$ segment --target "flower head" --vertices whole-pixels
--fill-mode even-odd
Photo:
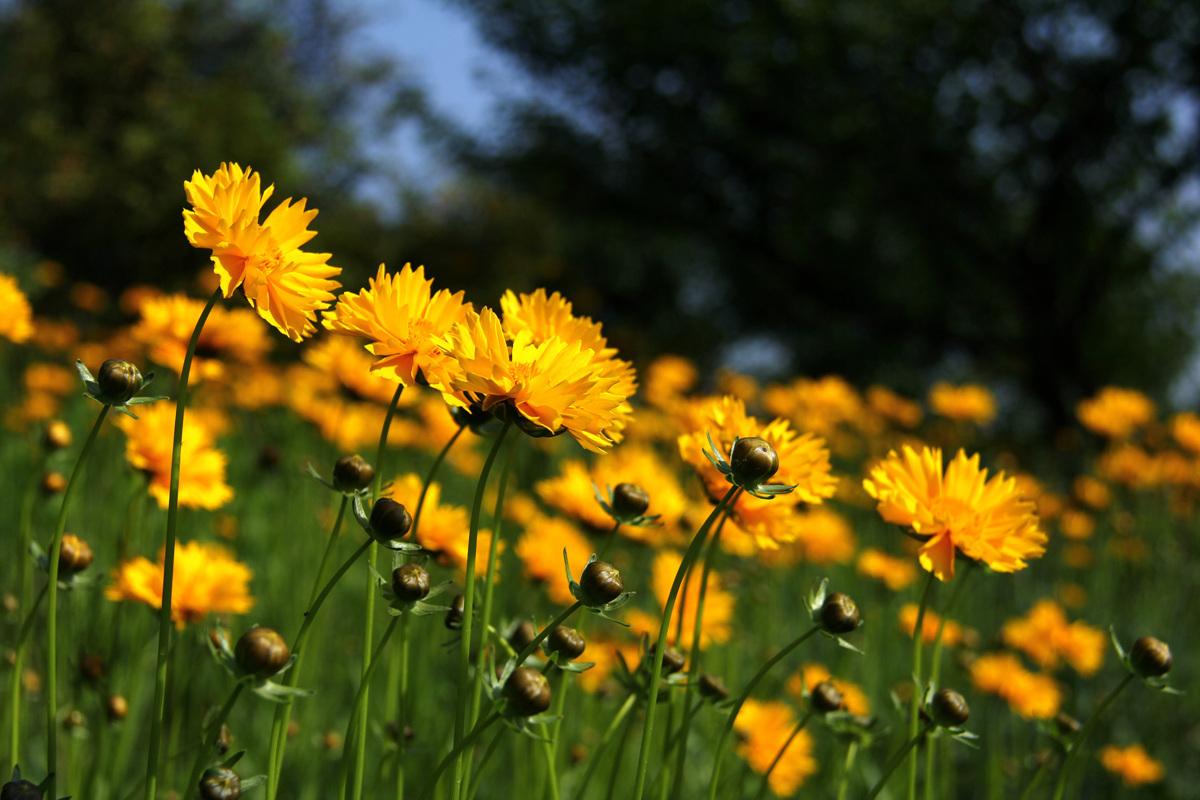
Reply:
[[[1025,719],[1050,719],[1058,712],[1062,697],[1061,689],[1051,676],[1040,673],[1032,673],[1025,669],[1018,657],[1010,653],[990,653],[979,656],[970,666],[971,677],[976,688],[981,691],[998,695],[1007,701],[1013,711]]]
[[[989,424],[996,416],[996,403],[993,395],[986,387],[976,384],[966,384],[957,386],[944,382],[934,384],[929,395],[930,407],[935,413],[956,421],[966,421],[981,425]]]
[[[1109,639],[1103,631],[1081,622],[1068,623],[1064,610],[1052,599],[1044,599],[1037,602],[1025,617],[1010,620],[1002,627],[1002,639],[1007,646],[1023,651],[1043,669],[1055,669],[1063,659],[1082,676],[1088,677],[1096,673],[1102,666]]]
[[[1156,783],[1162,781],[1165,775],[1164,765],[1150,756],[1140,743],[1124,748],[1113,745],[1106,745],[1100,752],[1099,757],[1104,768],[1110,772],[1121,777],[1126,787],[1133,788],[1148,783]]]
[[[17,343],[23,343],[33,336],[32,309],[27,297],[21,291],[15,277],[0,272],[0,306],[6,310],[0,321],[0,336]]]
[[[799,671],[793,674],[786,682],[786,690],[793,698],[803,701],[803,688],[810,692],[820,683],[828,681],[843,695],[843,709],[849,713],[866,716],[870,713],[870,703],[862,689],[852,682],[833,676],[827,667],[815,662],[807,662],[802,665]]]
[[[705,596],[704,614],[701,623],[701,649],[706,649],[711,643],[722,644],[731,638],[736,599],[734,594],[724,589],[720,577],[715,573],[709,573]],[[686,651],[692,647],[703,571],[697,569],[690,572],[688,579],[679,591],[677,607],[674,612],[675,618],[683,620],[682,634],[679,642],[675,640],[676,627],[672,623],[667,642]],[[652,569],[651,588],[660,605],[665,603],[682,560],[681,554],[672,550],[662,550],[654,559]]]
[[[1010,572],[1026,567],[1026,559],[1043,555],[1047,536],[1040,529],[1033,503],[1022,498],[1014,481],[1000,473],[988,481],[987,470],[980,470],[978,454],[969,458],[960,450],[943,475],[941,449],[924,447],[920,454],[905,445],[902,456],[893,452],[872,469],[864,484],[866,490],[878,503],[878,511],[885,521],[910,528],[915,535],[924,539],[919,558],[921,565],[944,581],[954,577],[955,549],[999,572]]]
[[[233,498],[233,489],[226,484],[226,455],[215,446],[204,416],[193,410],[185,419],[181,445],[179,479],[179,504],[184,507],[218,509]],[[127,433],[126,457],[130,465],[150,475],[149,491],[163,509],[168,506],[172,455],[172,446],[176,407],[172,401],[162,401],[144,409],[140,423],[123,416],[115,423]]]
[[[1112,439],[1126,439],[1135,431],[1153,420],[1156,413],[1155,404],[1142,392],[1132,389],[1109,386],[1103,388],[1094,397],[1078,402],[1076,409],[1077,415],[1083,425],[1093,432]]]
[[[415,384],[420,373],[430,385],[441,385],[454,367],[434,339],[445,334],[471,310],[471,304],[463,304],[463,291],[452,294],[447,288],[432,292],[432,279],[426,280],[423,265],[414,270],[408,263],[396,274],[388,276],[382,263],[375,278],[369,280],[369,288],[357,293],[343,293],[334,309],[323,315],[323,325],[332,332],[368,339],[366,349],[379,359],[371,367],[371,371],[407,386]]]
[[[746,699],[733,725],[743,739],[736,749],[756,773],[763,774],[775,764],[768,780],[771,789],[778,797],[789,797],[795,794],[807,779],[818,771],[818,764],[812,754],[814,743],[807,731],[802,729],[788,745],[788,740],[794,730],[796,722],[794,713],[788,705],[777,701],[760,702],[753,699]],[[774,759],[787,746],[777,764]]]
[[[525,530],[515,546],[515,551],[523,566],[523,573],[527,579],[544,584],[550,600],[556,604],[567,605],[575,602],[562,566],[562,548],[567,548],[569,560],[577,564],[586,562],[593,551],[592,543],[573,525],[565,519],[549,517],[538,514],[525,525]]]
[[[199,623],[210,613],[244,614],[254,606],[254,599],[249,595],[248,584],[253,572],[224,548],[217,545],[194,542],[176,546],[173,574],[173,590],[171,602],[171,616],[180,630],[188,623]],[[163,552],[161,550],[156,564],[141,556],[124,562],[112,571],[114,583],[106,589],[105,595],[108,599],[141,602],[157,609],[161,608],[164,564]]]
[[[201,330],[192,364],[191,380],[209,380],[223,377],[227,360],[251,365],[259,362],[269,351],[271,343],[252,311],[243,308],[230,310],[215,305]],[[147,346],[150,359],[177,372],[181,371],[192,332],[204,308],[204,303],[181,294],[148,298],[140,307],[141,319],[132,331],[133,338]]]
[[[223,294],[227,299],[241,285],[248,300],[264,319],[295,342],[315,333],[316,312],[328,306],[339,283],[331,279],[342,271],[327,264],[330,254],[309,253],[299,249],[317,234],[307,228],[318,211],[305,209],[306,199],[293,204],[290,198],[280,203],[262,223],[258,219],[263,206],[273,192],[273,185],[261,191],[259,175],[236,164],[224,164],[210,177],[197,170],[183,186],[193,209],[184,211],[185,234],[193,247],[210,249]]]

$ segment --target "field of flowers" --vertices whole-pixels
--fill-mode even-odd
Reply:
[[[1135,389],[1108,387],[1078,407],[1078,425],[1026,460],[989,435],[997,401],[985,386],[937,384],[920,400],[826,376],[763,386],[734,371],[702,376],[688,360],[665,353],[637,372],[565,298],[543,290],[477,299],[437,283],[437,267],[381,266],[367,287],[339,286],[336,257],[310,248],[316,211],[289,199],[266,209],[272,192],[252,170],[228,164],[188,180],[179,261],[210,258],[187,295],[134,285],[115,298],[45,262],[0,275],[3,440],[6,554],[0,572],[5,800],[33,798],[482,798],[1195,798],[1200,784],[1200,731],[1194,692],[1200,416],[1162,411]],[[70,316],[47,318],[31,311],[49,293],[70,297]]]

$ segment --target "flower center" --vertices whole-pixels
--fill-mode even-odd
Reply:
[[[930,509],[936,520],[949,530],[961,530],[975,525],[979,516],[969,504],[957,498],[940,496],[932,499]]]

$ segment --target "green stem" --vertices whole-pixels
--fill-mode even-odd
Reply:
[[[472,730],[461,739],[441,761],[433,773],[421,796],[422,800],[427,800],[435,791],[439,778],[451,762],[457,762],[460,755],[494,722],[501,717],[498,713],[494,712],[478,722]]]
[[[913,742],[910,746],[915,746],[920,721],[919,714],[922,697],[922,683],[921,679],[923,646],[923,624],[929,598],[936,575],[930,572],[925,583],[920,600],[913,635],[913,676],[914,684],[910,701],[909,739]],[[916,796],[917,759],[915,758],[909,763],[907,800],[915,800]]]
[[[371,540],[367,540],[339,569],[331,580],[321,588],[325,570],[336,544],[349,499],[344,494],[320,564],[300,630],[292,646],[292,651],[296,656],[296,662],[286,675],[285,685],[291,688],[298,686],[304,657],[306,652],[305,646],[309,630],[317,610],[334,585],[367,548]],[[281,775],[287,741],[287,730],[290,723],[294,698],[290,697],[276,707],[271,733],[268,766],[267,799],[274,800],[278,791],[278,785]]]
[[[681,794],[687,753],[687,742],[694,714],[692,699],[698,685],[700,674],[702,624],[709,578],[716,561],[720,538],[730,510],[737,499],[736,493],[727,506],[717,525],[705,555],[697,601],[697,608],[694,624],[685,694],[684,712],[676,757],[674,777],[671,798],[678,800]]]
[[[158,647],[153,706],[145,783],[145,800],[156,800],[157,772],[160,763],[160,743],[166,696],[166,683],[172,631],[171,613],[178,510],[179,479],[181,446],[189,385],[190,370],[201,330],[222,292],[218,288],[210,297],[193,330],[181,369],[176,404],[176,416],[173,434],[171,471],[164,553],[162,600],[159,616]]]
[[[843,768],[843,773],[839,781],[837,800],[845,800],[846,794],[848,788],[850,775],[857,755],[859,744],[858,740],[852,740],[847,747],[847,753]]]
[[[715,800],[720,772],[729,739],[733,731],[736,718],[742,707],[757,685],[776,664],[820,630],[820,626],[815,626],[780,650],[777,654],[767,661],[751,679],[731,709],[715,750],[713,772],[710,782],[709,800]]]
[[[484,492],[490,471],[511,424],[506,422],[499,433],[488,455],[481,472],[473,502],[470,522],[464,590],[463,622],[461,632],[458,675],[455,708],[454,748],[460,752],[455,764],[455,769],[452,798],[460,798],[464,776],[464,764],[461,747],[466,727],[467,699],[471,690],[469,685],[470,675],[470,653],[472,642],[475,589],[475,568],[479,526]]]
[[[1047,766],[1053,760],[1048,754],[1041,762],[1025,789],[1020,796],[1018,800],[1027,800],[1031,796],[1033,791],[1040,782],[1046,771]]]
[[[654,720],[657,703],[658,684],[662,673],[662,662],[666,646],[666,641],[674,607],[684,576],[695,560],[715,519],[724,511],[739,487],[733,486],[713,510],[695,535],[679,566],[663,611],[649,684],[646,715],[635,781],[634,800],[641,800],[645,785],[649,760]]]
[[[895,754],[889,760],[885,766],[881,777],[865,800],[873,800],[880,793],[892,774],[903,762],[911,749],[917,745],[922,737],[935,725],[931,721],[922,725],[914,736]]]
[[[357,756],[365,750],[366,733],[361,724],[361,720],[367,716],[365,708],[367,698],[369,694],[369,684],[380,662],[382,653],[398,622],[400,616],[393,616],[380,640],[371,655],[353,703],[346,738],[347,742],[353,734],[361,739],[355,742],[356,757],[354,763],[353,782],[348,785],[346,797],[357,797],[361,792],[363,776],[361,759]],[[343,758],[343,769],[345,769],[345,758]]]
[[[610,534],[604,542],[598,555],[598,560],[602,561],[606,561],[606,555],[616,538],[621,524],[622,523],[617,519]]]
[[[405,784],[405,758],[407,742],[406,736],[409,666],[409,614],[401,614],[400,631],[400,677],[398,689],[397,722],[396,791],[396,800],[403,800]]]
[[[39,491],[40,476],[45,462],[45,458],[37,458],[31,468],[20,511],[20,548],[17,553],[18,571],[19,600],[21,608],[25,608],[31,595],[33,579],[32,571],[29,567],[32,536],[32,518],[34,501]],[[13,666],[10,691],[11,718],[10,769],[18,763],[19,749],[19,727],[20,723],[22,650],[18,646],[18,654]]]
[[[416,506],[413,512],[413,522],[411,528],[411,536],[415,542],[425,499],[430,486],[441,464],[454,444],[465,429],[466,425],[461,425],[438,454],[426,475]]]
[[[476,796],[482,777],[484,769],[497,747],[505,731],[505,728],[499,728],[489,743],[476,769],[476,773],[469,786],[467,796],[468,800],[470,800]]]
[[[56,797],[57,743],[57,669],[56,634],[59,563],[62,541],[70,499],[73,495],[83,466],[110,407],[105,404],[99,412],[80,453],[64,493],[56,523],[54,536],[49,554],[49,568],[47,612],[47,655],[46,708],[48,729],[47,734],[47,766],[48,782],[46,792],[50,797]]]
[[[765,798],[768,789],[770,776],[780,762],[793,741],[808,722],[812,714],[811,710],[803,716],[795,726],[786,740],[763,775],[760,787],[757,796],[758,800]]]
[[[10,730],[11,734],[10,751],[10,767],[15,766],[19,763],[22,664],[36,612],[42,600],[46,595],[50,585],[48,581],[29,608],[18,634],[15,656],[10,677]]]
[[[484,593],[481,614],[481,631],[487,631],[490,627],[493,610],[496,568],[498,561],[498,547],[501,536],[503,520],[502,516],[503,504],[515,452],[515,446],[519,439],[514,437],[507,441],[504,465],[500,473],[493,519],[493,528],[490,540],[483,587]],[[471,704],[466,724],[471,725],[479,718],[482,699],[482,682],[477,680],[473,684]],[[481,642],[476,655],[476,674],[481,676],[486,668],[488,648]]]
[[[547,768],[549,789],[551,800],[560,800],[560,796],[555,757],[554,745],[552,741],[543,739],[541,745]],[[547,732],[548,725],[541,725],[543,738]]]
[[[361,691],[365,691],[364,706],[369,692],[369,681],[367,677],[370,660],[370,650],[373,633],[375,599],[378,592],[373,572],[367,575],[364,616],[364,646]],[[390,426],[405,386],[399,383],[386,413],[380,436],[375,463],[375,477],[372,494],[372,505],[378,501],[382,488],[386,447]],[[369,714],[364,712],[357,718],[358,728],[355,739],[354,778],[349,796],[353,800],[359,800],[361,794],[362,778],[365,766],[365,754]],[[378,546],[370,546],[369,559],[373,569],[378,567]]]
[[[610,722],[600,741],[589,757],[589,762],[576,794],[576,800],[582,800],[592,777],[600,761],[601,756],[617,730],[633,708],[637,699],[637,694],[631,693]]]
[[[199,783],[201,775],[209,756],[213,752],[222,727],[245,685],[243,682],[238,682],[226,702],[221,708],[211,724],[209,733],[195,760],[188,782],[185,786],[185,793],[190,793],[195,790]]]
[[[1056,784],[1053,800],[1061,800],[1064,792],[1070,769],[1075,758],[1095,726],[1098,720],[1114,701],[1119,694],[1129,685],[1136,676],[1132,671],[1123,679],[1121,683],[1106,696],[1096,710],[1089,718],[1075,740],[1071,744],[1068,749]]]
[[[956,583],[952,592],[941,612],[941,616],[932,649],[929,685],[937,688],[940,677],[940,668],[943,639],[943,634],[947,621],[968,578],[972,573],[975,562],[969,560],[966,567]],[[925,753],[925,772],[924,795],[925,800],[932,800],[935,780],[935,759],[937,747],[927,745]],[[914,630],[914,635],[918,635],[918,630]]]

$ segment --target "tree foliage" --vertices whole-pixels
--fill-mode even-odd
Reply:
[[[1125,382],[1162,392],[1192,352],[1196,274],[1164,268],[1161,256],[1195,222],[1181,191],[1197,178],[1197,104],[1200,8],[1179,0],[1034,0],[994,3],[977,0],[662,0],[651,4],[636,0],[460,0],[492,44],[514,57],[539,84],[538,100],[512,104],[505,135],[455,139],[460,163],[543,208],[554,234],[539,259],[568,265],[553,281],[573,293],[592,286],[604,295],[594,306],[652,322],[650,334],[670,348],[707,353],[729,335],[775,337],[788,345],[799,370],[915,386],[957,364],[976,377],[1008,375],[1057,422],[1067,418],[1075,400],[1105,382]]]

